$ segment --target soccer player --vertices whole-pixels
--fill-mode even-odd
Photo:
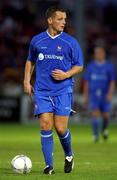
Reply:
[[[99,133],[100,119],[102,119],[102,127],[101,131],[104,139],[105,141],[108,137],[108,133],[107,128],[108,128],[110,112],[111,108],[111,103],[115,87],[115,77],[114,68],[111,62],[107,60],[106,59],[106,52],[104,48],[100,46],[98,48],[98,46],[94,48],[94,61],[89,64],[86,69],[86,71],[84,77],[84,95],[85,103],[88,103],[90,111],[91,111],[92,121],[93,132],[94,138],[94,142],[97,142],[99,138]]]
[[[70,132],[68,128],[68,121],[71,110],[71,106],[73,90],[73,76],[81,72],[83,68],[83,64],[82,53],[79,45],[76,39],[64,32],[63,31],[66,23],[66,19],[67,15],[65,10],[59,7],[51,7],[47,10],[46,15],[48,26],[47,30],[33,37],[30,44],[28,57],[26,63],[25,68],[24,89],[31,97],[34,93],[34,99],[35,105],[34,114],[39,117],[39,119],[41,130],[41,141],[42,149],[45,161],[45,167],[43,171],[44,174],[54,174],[53,159],[53,138],[52,129],[54,125],[57,133],[64,151],[65,155],[65,159],[64,172],[69,174],[73,168],[73,153],[71,145],[71,137]],[[36,79],[34,87],[34,92],[31,84],[31,77],[35,65],[36,69]]]

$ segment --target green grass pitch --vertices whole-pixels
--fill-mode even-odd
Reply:
[[[42,155],[40,143],[39,129],[38,124],[34,125],[27,125],[10,124],[12,125],[4,124],[0,124],[0,180],[44,180],[48,178],[54,180],[66,180],[64,179],[71,180],[117,180],[117,136],[116,132],[117,130],[117,126],[113,125],[110,126],[110,136],[108,142],[104,142],[100,135],[100,141],[96,144],[92,142],[91,127],[86,125],[75,124],[75,126],[71,125],[70,127],[72,135],[72,141],[74,152],[75,158],[75,168],[71,174],[64,174],[63,170],[64,162],[64,155],[58,139],[56,133],[54,133],[54,146],[55,144],[54,152],[54,156],[55,174],[52,176],[47,175],[43,175],[42,172],[44,165],[43,155]],[[13,172],[10,165],[12,158],[19,154],[24,154],[30,157],[32,161],[33,165],[31,173],[24,175],[18,174]]]

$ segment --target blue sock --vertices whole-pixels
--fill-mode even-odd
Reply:
[[[108,128],[109,122],[109,118],[103,118],[102,125],[102,132],[103,132]]]
[[[66,156],[72,156],[73,155],[71,145],[71,135],[69,131],[70,130],[66,130],[66,132],[62,135],[58,134],[59,138],[63,148],[65,155]]]
[[[42,149],[46,165],[52,166],[53,168],[53,135],[51,130],[45,131],[46,130],[41,130],[41,139]]]
[[[99,118],[93,118],[92,121],[93,132],[94,136],[98,137],[99,136],[99,132],[100,120]]]

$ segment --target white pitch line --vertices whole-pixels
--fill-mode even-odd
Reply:
[[[92,163],[90,162],[85,162],[82,164],[89,165]]]

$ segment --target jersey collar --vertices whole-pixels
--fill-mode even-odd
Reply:
[[[102,66],[103,66],[106,62],[105,58],[102,62],[98,62],[96,59],[95,62],[97,65]]]
[[[51,36],[49,32],[48,31],[47,29],[46,32],[50,38],[54,39],[60,36],[63,32],[62,32],[55,36]]]

